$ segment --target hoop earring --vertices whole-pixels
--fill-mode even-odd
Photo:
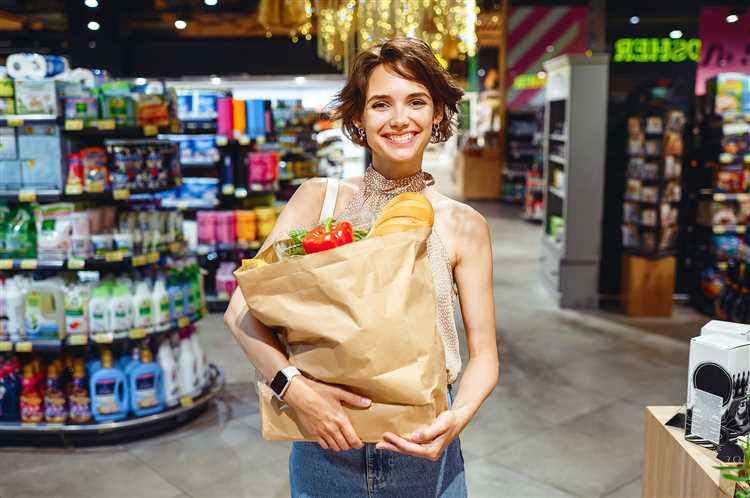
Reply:
[[[366,142],[366,132],[364,128],[362,127],[357,128],[357,130],[359,137],[360,141],[365,142]]]

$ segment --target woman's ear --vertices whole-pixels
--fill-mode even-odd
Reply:
[[[444,109],[441,107],[437,108],[436,107],[433,118],[433,122],[434,124],[438,124],[442,122],[444,115]]]

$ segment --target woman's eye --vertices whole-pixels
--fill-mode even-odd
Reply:
[[[386,107],[386,103],[384,102],[375,102],[371,107],[375,109],[382,108]]]
[[[417,99],[410,102],[415,106],[420,106],[425,105],[425,102],[423,100]]]

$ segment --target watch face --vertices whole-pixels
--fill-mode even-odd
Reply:
[[[275,376],[270,385],[272,390],[276,395],[280,395],[283,391],[288,381],[287,377],[280,371]]]

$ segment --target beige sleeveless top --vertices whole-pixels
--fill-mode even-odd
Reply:
[[[458,335],[454,317],[455,289],[452,269],[446,247],[440,237],[436,225],[427,241],[427,252],[432,271],[436,296],[436,308],[437,326],[444,345],[449,384],[455,382],[462,366],[459,349]],[[345,206],[339,218],[352,221],[355,225],[361,222],[370,225],[382,210],[386,203],[399,194],[406,192],[422,192],[425,187],[434,183],[432,176],[428,173],[422,171],[412,176],[393,180],[387,179],[370,166],[366,170],[362,184],[359,190]]]

